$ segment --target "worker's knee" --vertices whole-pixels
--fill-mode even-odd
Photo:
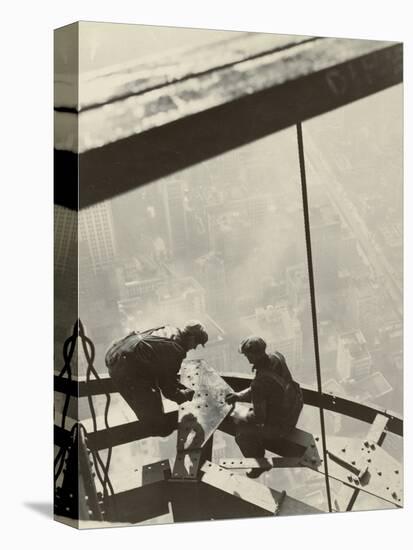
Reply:
[[[176,425],[172,425],[169,423],[162,422],[159,426],[157,430],[159,437],[166,437],[172,434],[176,428]]]

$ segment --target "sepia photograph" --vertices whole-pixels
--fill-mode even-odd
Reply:
[[[403,43],[393,41],[81,21],[54,30],[54,519],[80,529],[265,517],[296,516],[372,510],[396,510],[403,507]]]

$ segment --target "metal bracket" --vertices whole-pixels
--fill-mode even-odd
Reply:
[[[331,437],[328,440],[328,455],[329,459],[328,472],[330,477],[340,481],[356,490],[360,490],[387,501],[398,507],[402,507],[402,487],[400,471],[400,464],[391,456],[375,443],[357,438]],[[312,469],[325,475],[324,464]]]
[[[269,458],[244,458],[240,459],[234,458],[226,458],[220,460],[220,466],[229,469],[247,469],[262,468],[266,469],[279,468],[312,467],[310,468],[318,467],[321,463],[320,457],[315,439],[310,433],[295,429],[290,436],[283,438],[282,442],[297,446],[297,450],[301,448],[301,454],[294,456],[281,456]]]

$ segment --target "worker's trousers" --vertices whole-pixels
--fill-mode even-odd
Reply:
[[[117,368],[109,368],[109,373],[116,389],[131,408],[137,417],[145,426],[145,437],[154,436],[166,437],[171,434],[176,428],[176,423],[169,422],[169,417],[165,417],[160,390],[155,381],[141,378],[134,372],[121,367]]]
[[[236,429],[235,439],[243,455],[250,458],[262,458],[265,454],[266,445],[272,441],[279,439],[287,435],[293,428],[292,426],[264,425],[264,427],[258,427],[252,407],[247,408],[243,407],[238,409],[235,413],[234,418]]]

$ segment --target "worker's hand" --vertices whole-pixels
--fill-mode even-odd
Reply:
[[[226,403],[231,405],[235,404],[238,400],[239,396],[238,393],[234,392],[226,395],[225,400]]]

